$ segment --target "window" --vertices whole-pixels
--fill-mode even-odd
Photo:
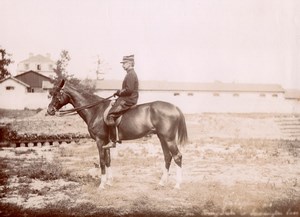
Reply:
[[[24,64],[25,71],[26,70],[30,69],[29,68],[29,64]]]
[[[233,93],[233,97],[239,97],[239,93]]]
[[[53,65],[51,64],[49,64],[49,70],[53,70]]]
[[[37,66],[37,70],[41,70],[41,65],[39,63]]]
[[[179,96],[181,94],[177,92],[173,94],[175,95],[173,96]]]
[[[193,96],[195,94],[193,93],[188,93],[188,96]]]
[[[214,95],[212,96],[220,96],[220,94],[216,92],[212,94]]]
[[[274,98],[278,97],[278,94],[272,94],[272,97],[276,97]]]
[[[13,86],[6,86],[6,90],[14,90],[16,88]]]
[[[259,96],[262,97],[266,97],[266,94],[264,93],[260,93]]]

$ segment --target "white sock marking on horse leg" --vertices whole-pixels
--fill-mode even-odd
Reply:
[[[176,166],[176,183],[175,187],[176,189],[180,189],[180,185],[182,182],[182,168],[177,165]]]
[[[105,189],[105,185],[107,180],[106,174],[102,175],[101,176],[101,181],[100,185],[98,189],[101,190],[101,189]]]
[[[167,182],[168,181],[169,171],[165,168],[164,167],[163,174],[159,183],[160,186],[164,186]]]
[[[112,186],[112,182],[113,178],[111,168],[109,167],[106,168],[107,176],[107,185]]]

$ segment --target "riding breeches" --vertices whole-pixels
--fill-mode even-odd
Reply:
[[[114,125],[115,120],[127,111],[131,106],[124,100],[119,98],[113,105],[111,109],[109,110],[108,114],[108,118],[109,125]]]

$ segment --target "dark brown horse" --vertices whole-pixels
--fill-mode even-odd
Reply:
[[[176,183],[175,187],[179,188],[182,181],[182,156],[177,146],[177,141],[181,144],[186,143],[188,138],[185,119],[180,109],[170,103],[159,101],[149,103],[141,104],[134,107],[129,110],[123,115],[119,128],[119,140],[127,140],[138,139],[150,133],[156,133],[160,141],[164,155],[165,165],[165,169],[159,184],[163,186],[166,183],[172,158],[174,158],[176,165]],[[52,99],[47,109],[48,114],[53,115],[63,106],[69,103],[78,108],[88,105],[95,104],[95,102],[100,102],[96,105],[85,109],[78,110],[77,112],[86,123],[91,137],[96,141],[99,153],[101,172],[101,180],[100,189],[104,188],[105,184],[111,185],[111,180],[110,163],[111,161],[109,149],[102,149],[109,141],[109,135],[108,128],[104,122],[104,111],[110,105],[110,100],[106,100],[96,95],[76,90],[72,86],[67,84],[62,80],[59,85],[55,86],[50,92]]]

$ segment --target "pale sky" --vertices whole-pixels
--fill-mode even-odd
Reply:
[[[158,80],[179,81],[212,82],[216,80],[226,82],[261,83],[279,83],[286,87],[300,89],[299,60],[300,36],[299,5],[298,0],[121,0],[0,0],[0,24],[1,28],[0,37],[0,45],[13,55],[14,64],[11,68],[13,75],[18,62],[27,58],[30,52],[37,54],[43,54],[50,53],[53,60],[57,60],[62,49],[68,50],[71,57],[69,72],[80,78],[95,78],[96,59],[98,55],[104,61],[105,79],[123,79],[125,73],[119,63],[124,55],[134,54],[136,61],[136,70],[140,80]]]

